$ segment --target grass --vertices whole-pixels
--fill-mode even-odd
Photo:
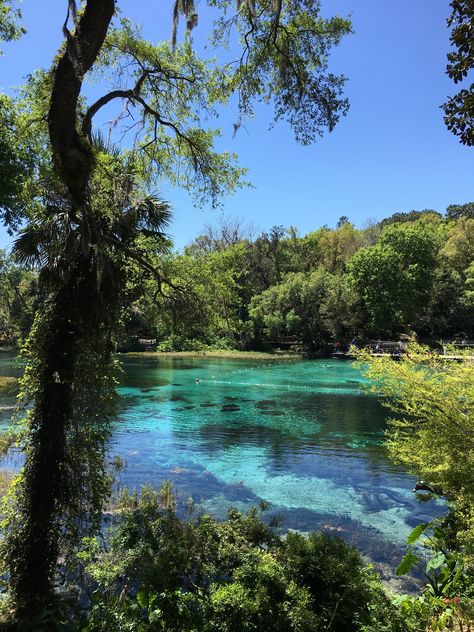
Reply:
[[[150,351],[140,352],[128,352],[120,355],[136,357],[204,357],[230,359],[251,359],[258,360],[281,359],[299,359],[303,356],[297,353],[281,351],[277,350],[273,352],[243,351],[234,350],[204,350],[200,351],[187,351],[155,352]]]

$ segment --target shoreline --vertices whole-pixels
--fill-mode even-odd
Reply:
[[[300,360],[305,359],[303,355],[298,353],[278,352],[242,351],[236,350],[205,350],[201,351],[154,351],[132,352],[119,352],[117,355],[125,357],[166,357],[175,358],[197,357],[201,358],[203,357],[229,359],[282,360]]]

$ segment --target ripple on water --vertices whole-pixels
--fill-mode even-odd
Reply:
[[[172,481],[181,497],[193,496],[199,508],[223,518],[230,505],[236,505],[244,510],[264,499],[272,504],[271,513],[283,515],[285,529],[293,528],[304,531],[322,529],[349,539],[374,561],[394,568],[400,559],[405,538],[414,525],[427,520],[444,510],[435,500],[420,504],[412,494],[413,478],[389,462],[382,445],[385,413],[374,395],[362,391],[367,381],[350,363],[334,361],[262,362],[235,360],[161,358],[125,359],[125,375],[119,390],[123,401],[111,444],[111,451],[124,456],[128,466],[120,475],[122,484],[137,488],[146,482],[158,488],[166,478]],[[7,406],[11,403],[2,400],[0,406]]]

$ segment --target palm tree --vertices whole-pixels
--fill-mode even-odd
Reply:
[[[80,211],[68,201],[68,195],[61,191],[48,194],[43,215],[24,230],[14,245],[15,256],[22,263],[38,267],[42,301],[28,344],[28,363],[23,384],[23,407],[27,410],[28,438],[24,447],[26,459],[12,504],[5,555],[10,574],[10,585],[17,608],[17,616],[24,621],[33,621],[47,605],[53,605],[56,599],[55,590],[58,557],[67,554],[66,543],[79,542],[82,535],[100,527],[100,515],[110,486],[104,462],[108,431],[107,416],[111,411],[115,383],[110,372],[114,354],[113,334],[120,317],[121,298],[128,262],[133,259],[162,281],[162,277],[149,260],[139,242],[144,239],[161,249],[167,242],[164,230],[171,222],[170,206],[154,194],[135,195],[137,175],[130,167],[130,160],[113,151],[106,152],[99,139],[95,146],[99,166],[91,185],[87,204]],[[100,160],[107,153],[107,176],[101,173]]]

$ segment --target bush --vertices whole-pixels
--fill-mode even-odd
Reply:
[[[227,521],[220,523],[207,515],[188,522],[179,519],[176,513],[176,502],[168,483],[159,493],[145,487],[140,495],[126,494],[121,503],[121,516],[114,528],[108,552],[100,550],[97,541],[89,541],[81,556],[89,581],[90,608],[87,622],[80,628],[84,631],[118,630],[184,632],[240,632],[263,630],[270,632],[315,632],[326,630],[364,632],[408,630],[397,620],[395,610],[385,595],[376,576],[365,568],[357,551],[339,538],[314,533],[307,537],[293,533],[283,540],[262,521],[261,512],[266,508],[254,509],[246,515],[231,509]]]

